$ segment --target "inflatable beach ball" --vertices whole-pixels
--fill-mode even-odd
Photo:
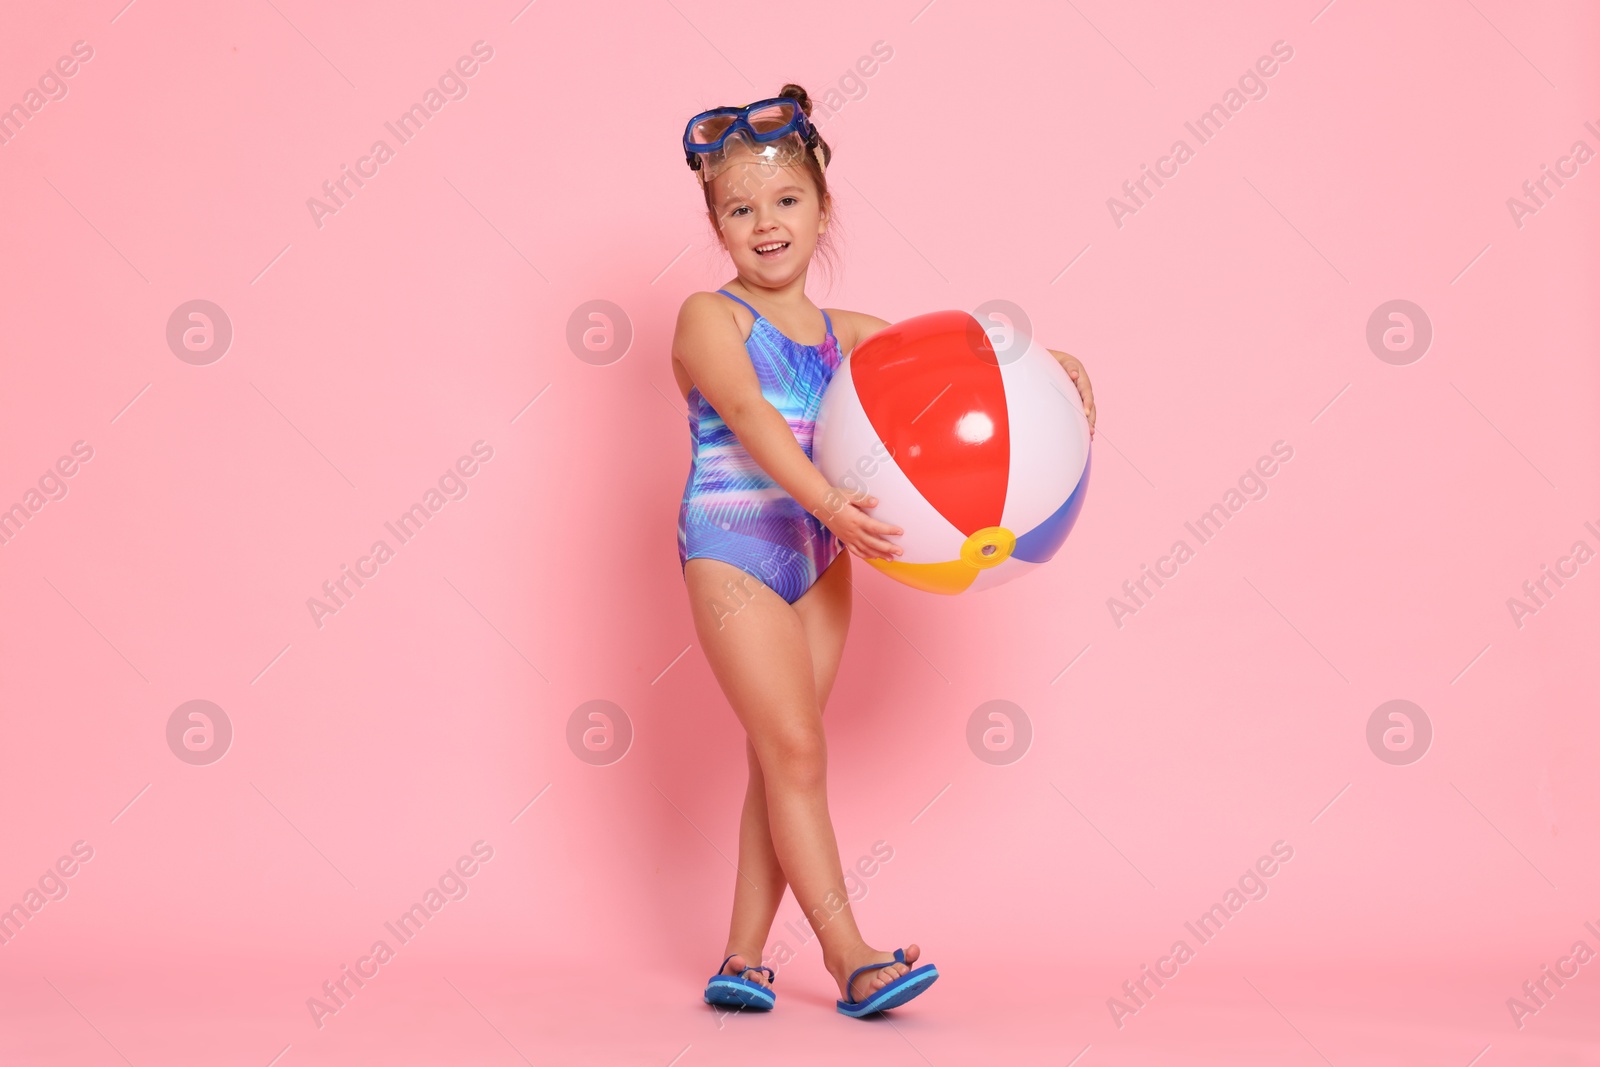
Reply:
[[[813,462],[833,486],[867,490],[879,503],[866,514],[905,529],[894,540],[905,550],[899,558],[867,561],[891,578],[920,590],[951,595],[1007,583],[1053,558],[1073,527],[1084,501],[1090,465],[1090,431],[1076,384],[1043,345],[1021,333],[999,355],[978,320],[963,311],[940,311],[911,318],[882,330],[857,346],[838,368],[822,399],[813,438]]]

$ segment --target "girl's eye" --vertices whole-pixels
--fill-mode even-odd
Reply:
[[[790,196],[785,198],[779,203],[788,202],[798,202],[797,198]]]

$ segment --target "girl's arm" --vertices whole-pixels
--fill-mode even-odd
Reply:
[[[876,557],[898,555],[901,549],[876,535],[900,529],[871,519],[840,495],[805,454],[786,418],[764,397],[736,321],[725,299],[712,292],[692,293],[681,306],[671,352],[683,365],[698,389],[766,474],[854,549],[872,548]]]
[[[1061,364],[1078,387],[1089,427],[1092,440],[1096,416],[1092,387],[1085,368],[1077,358],[1065,352],[1047,349]],[[851,350],[872,335],[892,325],[886,320],[862,313],[834,311],[834,319],[844,318],[851,324],[854,340]]]
[[[850,347],[842,350],[842,355],[847,355],[863,342],[871,336],[893,324],[887,320],[863,313],[833,309],[833,316],[836,321],[843,319],[849,326]]]

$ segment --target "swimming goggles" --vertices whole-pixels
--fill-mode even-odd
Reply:
[[[785,96],[758,101],[741,108],[721,107],[697,115],[688,122],[682,139],[688,166],[697,173],[702,183],[708,183],[730,162],[750,161],[771,166],[789,166],[803,162],[806,150],[815,148],[819,136],[796,100]]]

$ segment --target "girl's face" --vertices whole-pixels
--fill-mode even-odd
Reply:
[[[814,183],[804,166],[776,167],[753,162],[730,163],[713,181],[714,222],[740,276],[754,281],[767,288],[778,288],[801,276],[808,266],[821,233],[827,230],[827,205],[819,201]]]

